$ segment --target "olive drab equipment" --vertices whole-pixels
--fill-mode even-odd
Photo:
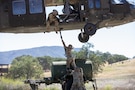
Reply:
[[[25,83],[30,85],[32,89],[33,90],[37,90],[39,84],[43,84],[42,83],[47,85],[55,83],[59,83],[63,86],[61,87],[67,87],[61,83],[64,82],[65,78],[64,80],[64,76],[67,74],[66,67],[66,61],[56,61],[58,62],[53,62],[51,66],[51,77],[45,78],[42,80],[25,80]],[[76,59],[75,61],[77,66],[82,68],[83,69],[84,79],[85,82],[90,82],[88,81],[92,82],[93,86],[93,89],[96,90],[97,90],[96,80],[94,79],[93,75],[93,71],[92,62],[89,60],[80,59]],[[65,90],[64,88],[63,90]]]

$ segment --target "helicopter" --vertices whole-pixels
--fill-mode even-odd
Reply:
[[[46,8],[50,6],[63,6],[63,13],[58,15],[59,17],[59,25],[62,29],[63,30],[73,30],[77,29],[81,31],[78,36],[79,41],[83,43],[87,42],[89,39],[89,37],[94,35],[98,29],[105,27],[111,27],[120,25],[135,21],[135,1],[131,0],[0,0],[0,32],[5,33],[32,33],[45,32],[46,30],[46,23],[47,19],[46,18],[47,14],[46,12]],[[54,29],[54,25],[51,25],[51,31],[55,31]],[[72,1],[76,1],[77,3],[72,4]]]

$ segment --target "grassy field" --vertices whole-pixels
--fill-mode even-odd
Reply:
[[[103,72],[98,74],[96,77],[97,87],[98,85],[98,90],[135,90],[135,59],[131,60],[127,60],[125,61],[112,64],[113,65],[105,64],[105,66],[103,68]],[[87,89],[88,90],[93,90],[92,85],[91,83],[86,83],[85,85]],[[51,88],[54,87],[55,89],[55,86],[59,89],[57,90],[61,90],[60,88],[60,84],[58,88],[57,86],[58,85],[53,85],[55,84],[47,86],[47,88]],[[48,72],[46,73],[45,74],[46,77],[50,76],[50,72]]]
[[[125,61],[112,64],[113,65],[105,64],[105,66],[103,68],[103,72],[98,74],[96,77],[97,84],[98,88],[98,90],[135,90],[135,59],[131,60],[127,60]],[[86,85],[85,85],[87,89],[88,90],[93,90],[92,85],[91,83],[86,83]],[[44,75],[46,76],[50,76],[50,72],[48,72]],[[54,87],[54,85],[50,85],[49,87]],[[60,88],[58,89],[60,90]]]
[[[96,77],[97,87],[98,85],[98,90],[135,90],[135,59],[131,60],[127,60],[123,62],[121,62],[115,63],[111,65],[105,64],[105,66],[103,68],[103,72],[98,74]],[[8,79],[2,78],[4,79],[0,79],[0,90],[31,90],[29,85],[28,84],[24,84],[23,81],[19,81],[19,80],[16,81]],[[56,84],[48,85],[41,84],[39,87],[39,90],[61,90],[61,86],[60,84]],[[91,83],[86,83],[85,85],[87,89],[88,90],[93,90],[92,85]],[[49,77],[51,74],[50,72],[46,72],[44,75],[45,77]]]
[[[97,79],[97,84],[99,89],[97,90],[135,90],[135,59],[131,60],[127,60],[122,62],[115,63],[111,65],[106,64],[104,68],[103,66],[103,72],[98,74],[96,77]]]
[[[98,74],[97,77],[98,78],[114,78],[128,76],[133,75],[134,77],[135,73],[135,67],[134,69],[135,65],[135,59],[131,60],[127,60],[122,62],[118,62],[110,65],[106,64],[105,63],[105,67],[103,67],[103,72]]]
[[[29,86],[23,83],[24,82],[20,80],[16,80],[8,79],[3,77],[3,79],[1,76],[0,81],[0,90],[30,90]]]

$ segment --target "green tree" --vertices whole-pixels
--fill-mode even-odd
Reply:
[[[122,55],[114,54],[114,55],[107,53],[105,53],[104,56],[106,57],[106,61],[110,64],[117,63],[115,62],[123,61],[128,59],[126,56]]]
[[[93,52],[91,50],[90,56],[89,54],[89,59],[92,61],[94,74],[97,74],[98,72],[102,72],[102,66],[104,65],[105,61],[103,55],[103,53],[99,51]]]
[[[47,56],[43,57],[37,57],[38,60],[40,64],[40,66],[41,64],[44,70],[48,70],[49,69],[50,71],[52,61],[53,61],[51,57],[50,56]]]
[[[49,56],[45,56],[43,57],[37,57],[37,58],[39,62],[42,66],[44,70],[50,70],[51,69],[51,65],[53,61],[65,61],[65,59],[63,58],[53,58]]]
[[[92,61],[93,65],[93,69],[95,74],[97,74],[97,73],[102,71],[102,66],[104,66],[104,64],[106,61],[110,64],[121,61],[129,59],[123,55],[113,54],[115,55],[110,54],[109,52],[103,53],[99,51],[92,51],[89,49],[94,47],[95,46],[90,43],[85,43],[87,44],[84,44],[79,52],[76,52],[76,58],[81,59],[88,59]]]
[[[81,59],[87,59],[89,57],[90,49],[91,48],[95,47],[94,46],[94,45],[90,43],[85,43],[87,44],[84,44],[79,52],[77,53],[76,58]]]
[[[114,58],[112,57],[114,56],[110,56],[107,61],[108,61],[109,64],[111,64],[115,62],[116,62]]]
[[[13,79],[20,78],[24,78],[28,79],[33,78],[39,78],[43,72],[42,66],[40,65],[37,59],[31,56],[27,55],[25,55],[15,58],[11,64],[10,71],[9,75],[10,73],[10,75]]]
[[[104,53],[103,52],[103,57],[105,61],[109,61],[108,60],[112,55],[108,52]]]
[[[115,60],[115,62],[123,61],[129,59],[123,55],[114,54],[113,57]]]
[[[93,48],[94,46],[94,45],[90,43],[85,43],[87,44],[83,45],[81,50],[77,53],[76,58],[83,59],[88,59],[92,61],[94,73],[96,74],[101,71],[102,71],[102,67],[100,66],[104,65],[104,61],[105,62],[103,57],[103,53],[98,51],[95,52],[90,50],[90,48]]]

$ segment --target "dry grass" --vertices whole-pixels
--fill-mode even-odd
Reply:
[[[123,62],[119,62],[111,65],[105,65],[105,67],[103,67],[103,72],[98,74],[96,78],[97,78],[98,90],[135,90],[135,59],[131,60],[127,60]],[[108,86],[112,89],[105,89],[109,87]]]
[[[115,63],[111,65],[105,65],[105,67],[103,67],[103,72],[98,74],[97,77],[98,78],[111,78],[115,77],[113,78],[128,76],[135,75],[135,67],[134,69],[135,65],[135,59],[131,60],[127,60],[122,62]]]

